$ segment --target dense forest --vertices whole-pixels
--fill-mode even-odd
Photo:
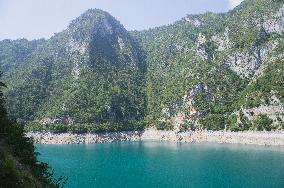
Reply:
[[[7,101],[5,105],[10,116],[16,119],[19,124],[24,125],[26,131],[70,132],[75,133],[138,130],[151,126],[161,129],[183,131],[201,129],[219,130],[228,129],[234,131],[284,129],[284,91],[283,30],[284,4],[283,0],[246,0],[233,10],[226,13],[218,14],[209,12],[201,15],[188,15],[181,20],[169,25],[143,31],[127,31],[112,15],[100,10],[89,10],[71,22],[68,28],[47,40],[42,39],[30,41],[24,39],[0,41],[0,68],[3,72],[3,78],[8,87],[3,90]]]
[[[5,101],[3,97],[3,88],[7,86],[0,81],[0,146],[0,187],[15,188],[51,187],[59,187],[63,186],[65,182],[64,178],[60,177],[56,180],[53,176],[51,169],[44,163],[38,162],[36,158],[38,154],[35,151],[32,141],[24,136],[24,131],[23,127],[18,124],[14,121],[9,118],[4,107]]]

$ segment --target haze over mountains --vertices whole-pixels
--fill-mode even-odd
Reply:
[[[5,92],[9,114],[20,122],[28,125],[28,130],[83,131],[111,131],[140,129],[150,125],[162,129],[192,130],[197,128],[243,130],[253,129],[264,130],[283,128],[284,116],[284,100],[283,23],[284,11],[283,0],[247,0],[230,12],[222,14],[208,13],[200,15],[189,15],[173,24],[143,31],[129,32],[114,18],[106,12],[96,9],[89,10],[76,19],[63,31],[46,40],[4,40],[0,42],[0,66],[6,83],[9,87]],[[259,121],[266,122],[260,126]]]

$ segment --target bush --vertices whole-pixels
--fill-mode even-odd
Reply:
[[[145,129],[146,125],[147,124],[143,121],[126,121],[128,122],[112,123],[114,124],[109,123],[93,124],[75,124],[71,125],[61,124],[51,124],[45,125],[41,124],[38,122],[32,122],[26,125],[25,127],[25,131],[28,132],[42,132],[61,133],[65,133],[69,132],[74,134],[95,133],[111,132],[128,131],[141,130]]]
[[[273,120],[272,120],[266,115],[260,115],[255,119],[254,124],[254,125],[258,131],[264,131],[262,130],[270,131],[275,128],[272,126]]]
[[[242,131],[246,130],[250,130],[252,128],[252,124],[250,120],[246,117],[242,111],[240,113],[240,118],[242,129],[241,128]]]
[[[194,131],[196,128],[193,123],[187,122],[185,122],[181,124],[180,127],[180,132],[184,132],[189,131],[189,130]]]
[[[217,130],[223,130],[225,127],[225,119],[223,115],[216,114],[212,114],[208,116],[201,120],[201,124],[202,124],[204,128],[206,128],[210,130],[216,131]]]
[[[280,129],[284,130],[284,123],[282,123],[284,122],[280,123],[280,127],[279,125]]]
[[[230,125],[230,130],[234,132],[238,132],[243,130],[242,127],[238,126],[240,125],[235,124],[234,125]]]
[[[30,122],[29,124],[25,125],[24,129],[26,133],[27,132],[43,132],[47,131],[46,125],[45,127],[43,124],[42,124],[38,122]]]
[[[46,130],[49,132],[57,134],[64,133],[66,133],[68,129],[68,126],[63,124],[56,124],[52,125],[46,125]]]
[[[159,130],[173,130],[174,128],[173,124],[171,122],[167,121],[157,121],[155,125],[155,127]]]

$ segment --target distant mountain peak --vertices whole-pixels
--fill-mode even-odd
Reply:
[[[97,25],[95,24],[104,20],[112,20],[116,22],[118,22],[115,18],[105,11],[98,9],[89,9],[74,20],[73,20],[69,26],[69,28],[75,27],[79,27],[91,26],[91,27]]]
[[[120,23],[119,21],[118,21],[112,16],[108,13],[102,10],[98,9],[89,9],[80,16],[71,22],[72,23],[68,26],[68,30],[71,35],[72,35],[74,39],[83,40],[90,39],[91,36],[94,35],[98,34],[103,35],[111,35],[116,32],[114,32],[115,28],[117,28],[122,29],[126,31]]]

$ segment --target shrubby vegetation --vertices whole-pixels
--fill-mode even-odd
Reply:
[[[154,125],[158,130],[167,130],[167,131],[175,129],[174,128],[173,123],[168,121],[156,121]]]
[[[275,129],[275,127],[272,127],[272,125],[273,121],[268,117],[265,115],[259,115],[253,123],[257,130],[261,131],[265,130],[268,131],[272,131],[270,130]]]
[[[141,121],[128,121],[130,122],[120,123],[104,123],[96,125],[92,124],[74,124],[70,125],[62,124],[54,124],[44,125],[38,122],[32,122],[26,125],[25,127],[25,131],[30,132],[41,132],[62,133],[67,133],[67,132],[76,134],[91,133],[102,133],[109,132],[126,131],[143,130],[146,126],[145,122]]]
[[[241,94],[238,103],[239,106],[243,106],[247,108],[259,107],[259,106],[263,105],[267,105],[271,104],[272,101],[271,97],[274,96],[283,104],[284,102],[284,62],[283,60],[279,60],[270,65],[265,71],[263,75],[258,79],[254,82],[248,86],[246,88]]]
[[[32,141],[24,136],[24,132],[23,127],[16,123],[16,122],[9,119],[4,108],[4,100],[2,91],[5,86],[1,81],[0,83],[0,187],[9,187],[18,188],[27,187],[31,188],[36,187],[59,187],[64,186],[65,178],[60,177],[56,181],[54,178],[52,172],[47,165],[47,164],[39,162],[36,157],[38,155],[35,151]]]
[[[247,51],[251,53],[256,50],[258,56],[263,45],[275,40],[279,40],[279,47],[270,54],[273,57],[283,54],[283,35],[275,33],[267,33],[264,28],[264,21],[268,20],[268,15],[279,10],[283,5],[283,1],[270,0],[254,0],[252,1],[246,1],[240,6],[228,13],[222,14],[207,13],[203,15],[187,17],[193,22],[200,22],[197,27],[185,20],[179,21],[172,25],[151,29],[147,31],[137,32],[132,32],[132,34],[142,45],[147,53],[147,62],[148,66],[147,79],[147,116],[150,116],[153,123],[161,118],[176,117],[180,111],[188,114],[188,109],[193,107],[197,111],[199,115],[191,117],[189,123],[187,119],[181,126],[181,131],[190,129],[194,125],[194,129],[199,128],[217,130],[226,128],[235,131],[254,130],[253,123],[243,114],[240,115],[240,124],[237,123],[237,117],[233,115],[236,111],[241,111],[242,108],[250,108],[257,107],[261,104],[270,105],[271,96],[275,95],[280,100],[280,104],[283,104],[283,85],[281,83],[283,72],[283,60],[277,59],[267,68],[262,76],[250,85],[250,80],[240,77],[226,66],[226,58],[230,55],[239,52]],[[229,45],[223,50],[218,50],[218,45],[214,37],[220,38],[224,33],[228,35]],[[197,93],[190,97],[193,104],[189,107],[183,99],[189,96],[191,91],[197,90],[195,88],[202,88]],[[196,45],[201,42],[197,49],[203,51],[201,56],[196,53]],[[199,36],[205,38],[200,41]],[[227,39],[222,39],[225,44]],[[166,109],[167,113],[163,113]]]
[[[180,125],[180,132],[195,131],[196,129],[195,125],[192,123],[187,121],[183,123]]]

